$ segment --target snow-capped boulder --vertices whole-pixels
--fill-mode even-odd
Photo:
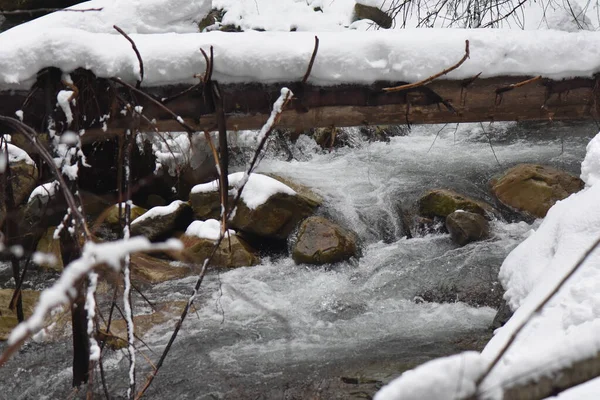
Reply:
[[[292,247],[292,257],[296,263],[317,264],[315,265],[333,263],[349,259],[357,255],[357,245],[355,235],[333,222],[325,218],[318,216],[313,216],[304,220],[300,225],[297,237]]]
[[[220,234],[220,225],[219,221],[212,219],[205,221],[194,221],[188,228],[185,234],[180,239],[184,245],[184,252],[190,259],[199,264],[203,263],[205,259],[209,257]],[[258,265],[259,259],[252,248],[232,230],[228,230],[227,236],[223,239],[218,248],[210,263],[211,266],[225,267],[228,268],[246,266]]]
[[[514,209],[525,212],[539,218],[545,217],[549,209],[557,202],[582,189],[584,185],[583,181],[577,177],[551,167],[532,164],[520,164],[505,172],[503,176],[491,182],[494,195],[504,204]]]
[[[265,175],[254,173],[249,176],[230,224],[231,228],[263,237],[285,240],[301,220],[313,214],[315,210],[320,204],[316,199],[299,193],[287,185],[275,179]],[[201,220],[212,219],[218,219],[221,211],[218,187],[218,180],[206,184],[196,185],[190,193],[190,202],[196,217]],[[244,180],[244,173],[240,172],[229,175],[229,185],[236,188]],[[234,199],[234,190],[229,191],[229,203],[232,204]]]
[[[177,200],[166,206],[153,208],[134,220],[131,224],[131,235],[134,236],[142,235],[152,240],[165,236],[179,228],[184,227],[189,224],[191,217],[191,212],[189,203]]]

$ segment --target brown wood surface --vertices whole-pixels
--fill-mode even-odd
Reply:
[[[385,93],[382,88],[402,84],[406,82],[379,82],[371,85],[303,86],[297,82],[270,84],[221,84],[228,130],[260,129],[269,116],[273,102],[277,99],[282,87],[288,87],[296,94],[282,115],[278,127],[297,129],[333,126],[341,127],[350,126],[396,124],[425,124],[494,121],[557,120],[579,120],[596,118],[595,78],[578,78],[556,81],[543,78],[512,90],[503,89],[533,77],[528,76],[504,77],[466,80],[437,80],[426,86],[401,92]],[[86,70],[72,74],[79,93],[75,110],[76,122],[74,130],[85,129],[84,142],[94,141],[106,136],[118,135],[130,126],[129,117],[122,115],[115,94],[144,107],[143,112],[148,119],[157,121],[155,127],[160,131],[181,131],[179,124],[164,110],[138,94],[134,99],[128,90],[105,79],[96,78]],[[47,129],[46,106],[56,100],[56,91],[61,89],[60,82],[54,82],[59,74],[52,72],[39,75],[38,83],[31,92],[0,91],[0,115],[13,115],[16,110],[24,110],[25,122],[41,132]],[[164,103],[197,130],[215,130],[217,126],[212,103],[205,101],[200,87]],[[170,98],[190,87],[183,85],[143,89],[157,99]],[[106,132],[102,131],[98,116],[111,114]],[[142,129],[154,129],[149,123],[142,121]]]

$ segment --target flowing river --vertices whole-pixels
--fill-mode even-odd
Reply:
[[[326,268],[297,265],[288,257],[274,257],[257,266],[209,274],[202,287],[195,311],[190,314],[159,375],[147,393],[148,399],[243,399],[368,398],[380,386],[405,370],[429,359],[469,349],[481,349],[491,334],[492,321],[503,290],[495,278],[504,257],[535,227],[504,211],[504,219],[492,222],[492,238],[460,248],[451,242],[448,234],[424,234],[411,229],[409,240],[406,220],[420,195],[429,189],[448,188],[496,204],[489,192],[489,180],[517,163],[530,162],[554,166],[578,175],[587,142],[598,132],[593,124],[495,124],[416,126],[405,136],[392,137],[390,142],[366,142],[357,129],[350,131],[351,146],[324,153],[309,138],[302,138],[291,150],[294,161],[273,150],[263,160],[258,171],[278,174],[311,188],[326,200],[323,212],[355,231],[361,240],[362,258]],[[68,340],[49,343],[30,343],[0,371],[0,399],[85,398],[85,392],[73,394],[70,388],[70,348]],[[138,355],[138,385],[151,368],[141,353],[155,362],[168,339],[174,323],[170,321],[153,329],[146,337]],[[121,399],[127,388],[127,355],[122,352],[109,352],[103,360],[110,393]],[[155,301],[186,300],[196,279],[191,277],[146,288],[144,294]],[[0,286],[6,287],[9,273],[7,264],[0,267]],[[137,311],[150,312],[144,302],[134,295]],[[95,376],[96,390],[101,398],[99,376]]]

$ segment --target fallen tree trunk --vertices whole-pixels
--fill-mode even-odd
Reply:
[[[317,127],[401,124],[428,124],[497,121],[560,120],[579,120],[594,119],[597,114],[597,79],[577,78],[556,81],[539,77],[507,76],[482,79],[477,76],[467,80],[437,80],[427,85],[396,92],[384,92],[384,88],[403,84],[403,82],[381,82],[370,85],[349,84],[334,86],[303,85],[297,82],[285,82],[274,84],[221,84],[221,89],[228,130],[260,129],[269,116],[273,102],[278,97],[282,87],[289,87],[296,95],[281,117],[278,127],[300,130]],[[79,70],[72,74],[75,85],[79,90],[76,106],[72,106],[74,116],[86,116],[77,119],[76,130],[85,129],[84,142],[95,141],[105,137],[122,134],[129,126],[130,117],[121,113],[117,107],[116,97],[127,98],[131,93],[107,79],[94,77],[89,71]],[[189,125],[198,131],[218,129],[213,104],[204,98],[200,85],[191,89],[184,85],[145,88],[144,90],[179,116]],[[56,93],[48,93],[44,81],[56,77],[56,73],[40,74],[38,82],[31,92],[17,91],[0,91],[0,115],[15,115],[16,110],[22,110],[25,122],[41,132],[46,131],[47,118],[43,107],[49,99],[56,99]],[[165,109],[146,98],[138,96],[136,100],[143,108],[142,130],[181,131],[181,126]]]

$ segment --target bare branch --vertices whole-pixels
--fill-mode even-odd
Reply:
[[[412,89],[425,85],[440,77],[445,75],[454,70],[458,68],[468,59],[470,55],[469,48],[469,42],[467,39],[465,42],[465,53],[463,57],[459,62],[452,66],[421,81],[410,84],[400,85],[402,86],[384,88],[383,91],[388,92],[394,92]]]
[[[319,46],[319,39],[316,35],[315,37],[315,43],[312,55],[308,65],[308,67],[304,76],[302,80],[302,84],[305,85],[310,75],[315,61]]]
[[[142,58],[137,47],[135,43],[131,37],[126,34],[121,28],[116,25],[113,25],[113,28],[116,30],[130,42],[138,60],[140,73],[140,79],[137,81],[136,88],[140,89],[142,83],[144,79],[144,67]]]

